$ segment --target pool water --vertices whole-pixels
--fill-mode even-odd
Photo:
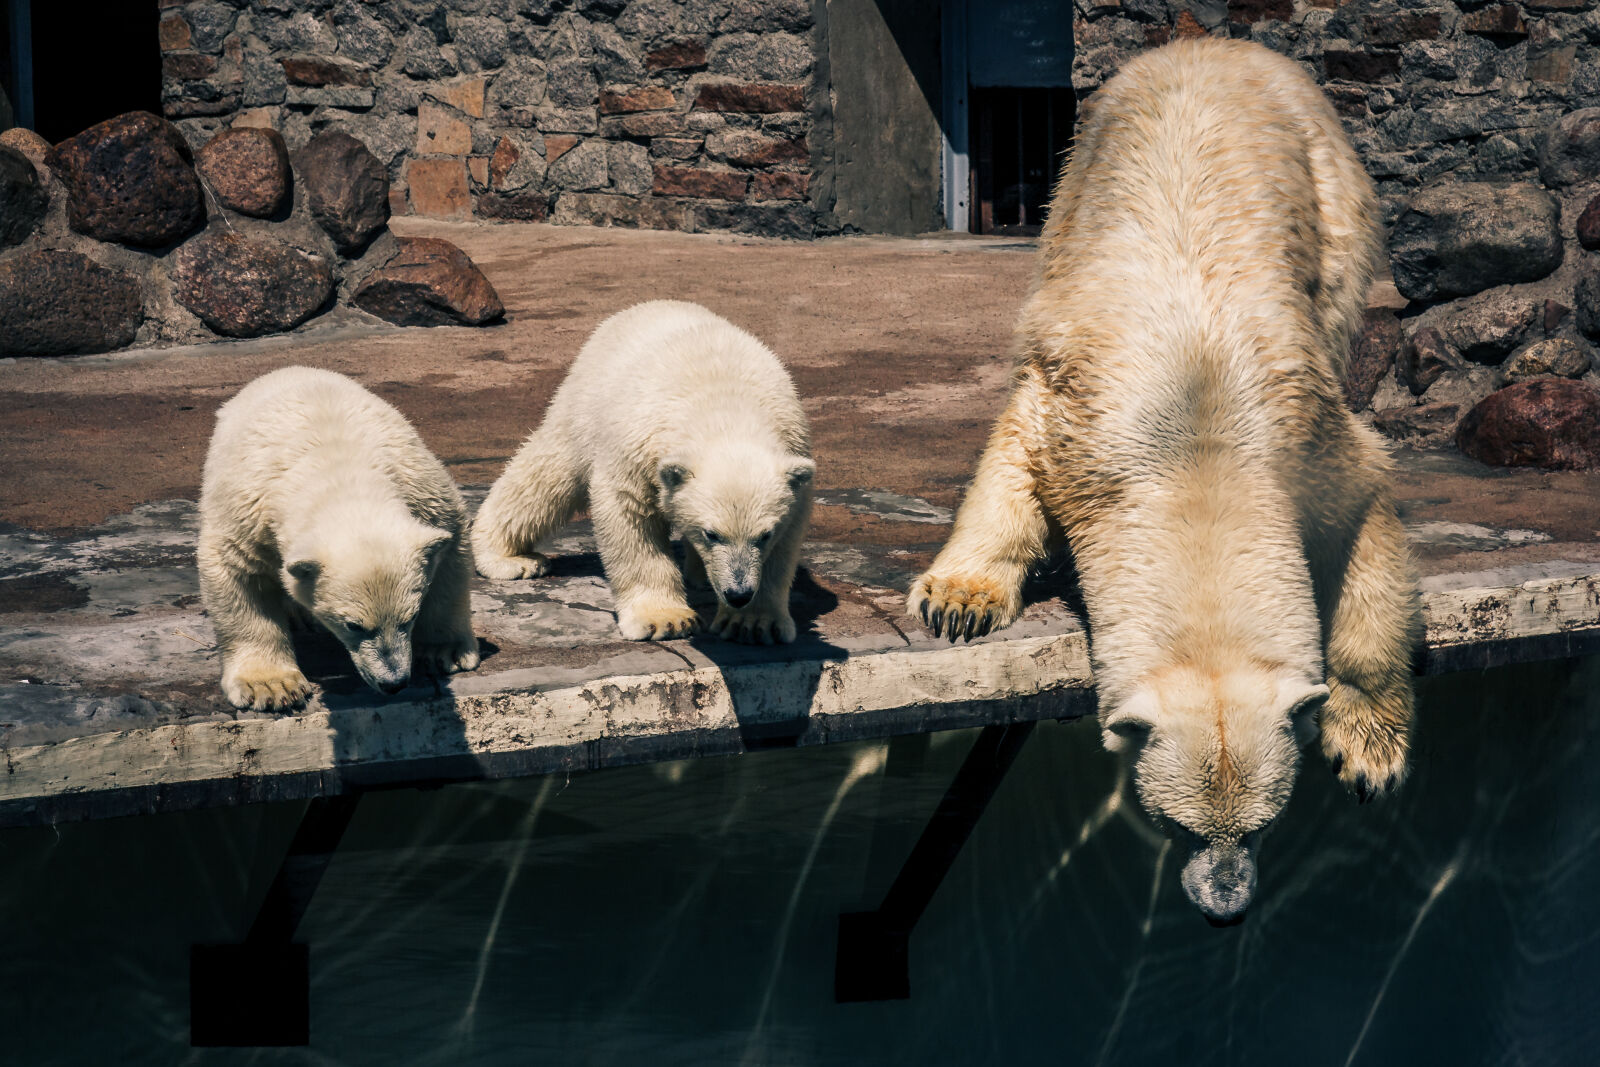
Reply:
[[[305,808],[288,803],[0,832],[0,1026],[6,1063],[561,1064],[1585,1064],[1600,1043],[1600,658],[1442,677],[1423,682],[1414,772],[1398,797],[1362,807],[1339,789],[1320,758],[1307,763],[1288,811],[1262,845],[1257,900],[1243,926],[1213,930],[1181,893],[1177,855],[1141,820],[1092,721],[1041,725],[1032,735],[910,939],[910,1000],[837,1004],[832,994],[839,913],[876,907],[972,743],[975,731],[623,769],[584,775],[366,795],[299,929],[311,955],[311,1046],[282,1049],[189,1048],[189,945],[241,939]]]

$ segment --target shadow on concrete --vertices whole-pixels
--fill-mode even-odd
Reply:
[[[1065,608],[1074,614],[1083,625],[1087,633],[1090,629],[1089,619],[1074,561],[1069,550],[1063,547],[1055,552],[1042,564],[1033,570],[1025,581],[1022,593],[1024,606],[1058,599]]]

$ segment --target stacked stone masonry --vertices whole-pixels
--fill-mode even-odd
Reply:
[[[293,151],[325,129],[345,130],[365,142],[389,170],[393,212],[440,217],[477,217],[810,236],[818,229],[809,196],[812,156],[807,98],[815,65],[811,0],[247,0],[161,1],[165,112],[197,146],[222,127],[242,124],[274,127]]]

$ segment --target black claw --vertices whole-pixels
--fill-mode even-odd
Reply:
[[[978,637],[983,637],[990,633],[994,626],[995,620],[993,614],[985,614],[978,628],[976,635]]]
[[[964,629],[964,637],[967,641],[971,641],[974,637],[980,620],[979,613],[969,611],[966,617],[966,621]]]
[[[953,645],[959,636],[962,625],[962,612],[958,611],[951,615],[947,621],[947,640]]]
[[[924,599],[920,605],[920,612],[921,618],[925,626],[929,624],[929,602]]]
[[[929,626],[933,635],[936,637],[940,636],[943,619],[943,609],[935,609],[932,613],[929,622]]]
[[[1340,774],[1344,763],[1344,758],[1342,754],[1336,755],[1332,758],[1331,763],[1332,770],[1336,777]]]
[[[1365,804],[1372,800],[1375,794],[1375,790],[1367,781],[1364,777],[1359,777],[1356,782],[1355,787],[1357,795],[1361,804]]]

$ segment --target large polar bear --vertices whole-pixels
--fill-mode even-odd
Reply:
[[[1105,743],[1136,755],[1134,777],[1143,806],[1192,852],[1181,880],[1191,899],[1216,922],[1240,917],[1254,889],[1256,835],[1285,806],[1320,704],[1321,746],[1341,780],[1364,798],[1395,786],[1405,772],[1413,703],[1409,665],[1419,616],[1405,539],[1391,498],[1389,460],[1378,439],[1343,406],[1341,386],[1350,336],[1360,317],[1380,240],[1375,192],[1325,99],[1296,64],[1253,43],[1201,40],[1176,43],[1136,59],[1093,96],[1042,236],[1039,277],[1021,315],[1013,388],[944,548],[910,592],[908,609],[953,639],[985,633],[1017,617],[1024,574],[1064,535],[1075,558],[1089,620]]]
[[[492,488],[474,522],[473,537],[478,573],[497,580],[538,576],[549,566],[533,549],[587,503],[621,631],[630,640],[664,639],[688,635],[698,627],[669,543],[674,530],[682,534],[689,580],[712,586],[719,601],[712,632],[747,643],[791,642],[796,632],[787,602],[810,509],[814,463],[809,457],[808,427],[792,383],[780,361],[758,340],[698,304],[657,300],[635,306],[604,321],[584,345],[544,417]]]
[[[291,366],[257,378],[221,407],[204,470],[198,560],[202,595],[222,653],[224,695],[237,708],[284,710],[303,703],[311,689],[293,654],[288,627],[290,615],[309,615],[343,642],[363,680],[382,693],[393,693],[406,686],[415,664],[439,674],[476,668],[480,657],[470,618],[469,589],[472,570],[464,504],[447,471],[398,411],[341,374]]]

